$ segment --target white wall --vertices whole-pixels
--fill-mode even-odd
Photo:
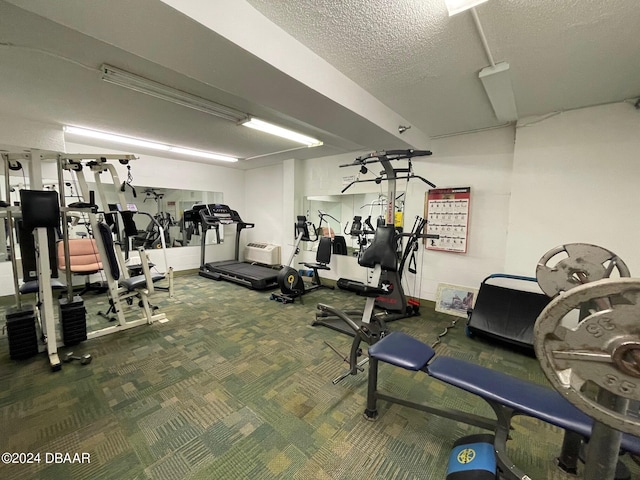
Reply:
[[[433,156],[414,161],[415,172],[441,187],[471,186],[471,207],[468,252],[464,254],[424,251],[422,255],[422,276],[416,280],[421,298],[434,299],[439,282],[476,287],[486,275],[499,272],[535,276],[535,266],[544,253],[556,246],[575,242],[592,243],[612,250],[626,262],[633,274],[640,271],[640,259],[636,237],[640,235],[638,183],[640,176],[640,113],[628,102],[571,111],[538,119],[524,119],[516,129],[506,128],[434,140],[430,146]],[[305,163],[304,180],[304,195],[336,195],[342,187],[342,177],[355,169],[341,168],[337,165],[351,162],[360,152],[312,160]],[[426,187],[417,181],[411,181],[408,191],[404,226],[409,226],[416,215],[423,214]],[[328,278],[364,278],[364,273],[351,258],[334,256]],[[375,184],[363,184],[347,192],[377,191]],[[313,260],[313,252],[301,252],[305,260]]]
[[[475,287],[487,274],[498,272],[533,275],[537,261],[550,248],[564,243],[583,242],[598,244],[619,254],[634,272],[640,271],[640,257],[637,253],[638,217],[640,198],[635,194],[640,176],[640,113],[628,102],[567,112],[546,118],[521,121],[517,129],[506,128],[434,140],[429,147],[434,155],[414,160],[415,173],[429,179],[439,187],[470,186],[472,192],[468,251],[465,255],[424,250],[419,257],[423,274],[416,280],[406,277],[413,294],[419,289],[421,298],[434,299],[438,283],[443,282]],[[247,221],[256,223],[256,228],[247,231],[241,245],[253,240],[279,244],[283,246],[282,262],[289,254],[294,215],[301,212],[301,196],[338,195],[343,187],[343,177],[357,173],[355,168],[339,168],[363,152],[353,153],[304,161],[292,160],[279,165],[244,171],[222,167],[143,156],[133,164],[135,183],[162,187],[223,192],[225,201]],[[412,180],[407,191],[405,226],[411,226],[415,215],[423,215],[425,194],[428,187],[417,180]],[[365,278],[366,272],[350,257],[334,256],[327,277]],[[169,264],[178,269],[195,268],[200,264],[198,247],[169,249]],[[231,258],[234,236],[230,231],[224,245],[208,250],[207,261]],[[0,295],[12,294],[10,263],[0,264]],[[381,188],[373,183],[356,185],[346,193],[378,192]],[[67,150],[98,152],[106,150],[68,144]],[[315,253],[302,250],[296,261],[313,261]],[[53,138],[50,145],[56,145],[56,135],[43,134],[41,129],[33,132],[41,138]],[[46,150],[48,142],[44,141],[37,146]]]
[[[0,144],[12,151],[11,147],[22,148],[34,148],[48,150],[60,151],[64,150],[64,137],[62,129],[58,126],[19,117],[0,112]]]
[[[421,298],[434,300],[440,282],[472,287],[476,287],[488,274],[504,272],[504,251],[507,239],[507,227],[510,199],[510,187],[513,157],[514,133],[512,127],[434,140],[431,146],[433,155],[426,160],[419,160],[413,163],[416,173],[430,180],[440,188],[471,186],[471,193],[467,252],[463,254],[428,250],[423,253]],[[408,203],[405,224],[416,215],[424,215],[424,194],[427,188],[413,181],[407,198],[422,198],[422,204],[412,200]]]
[[[249,170],[245,172],[245,198],[243,210],[237,209],[245,222],[255,223],[255,227],[244,231],[240,243],[241,251],[248,242],[258,242],[269,243],[281,246],[281,256],[288,251],[286,244],[283,244],[283,226],[287,224],[283,216],[283,192],[290,187],[283,184],[285,170],[282,164]]]
[[[509,233],[506,249],[506,268],[515,273],[532,274],[540,257],[551,248],[568,243],[593,243],[615,252],[628,264],[632,274],[640,275],[640,258],[638,244],[640,232],[640,198],[638,194],[640,175],[640,112],[629,103],[618,103],[567,112],[538,121],[523,121],[516,134]]]
[[[470,230],[467,254],[461,254],[420,250],[418,257],[420,276],[405,275],[404,286],[406,291],[426,299],[434,299],[439,282],[452,283],[465,286],[477,286],[483,278],[489,274],[503,271],[510,195],[510,184],[513,158],[514,128],[504,128],[495,130],[434,140],[430,146],[433,155],[429,157],[418,157],[413,161],[414,172],[440,187],[471,186]],[[343,177],[357,174],[357,167],[338,168],[340,164],[350,164],[361,152],[305,161],[304,196],[339,194],[343,187]],[[409,183],[397,181],[398,192],[406,189],[405,218],[405,228],[410,229],[416,216],[424,216],[425,195],[430,186],[414,178]],[[331,265],[331,271],[322,273],[328,278],[345,277],[364,280],[367,271],[359,266],[354,258],[333,255]],[[386,184],[362,183],[350,188],[345,194],[386,191]],[[313,260],[313,252],[301,252],[302,257],[306,260]],[[405,161],[393,162],[397,168],[406,167]],[[369,174],[361,178],[374,178]]]

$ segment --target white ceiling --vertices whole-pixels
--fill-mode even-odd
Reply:
[[[497,125],[492,110],[477,76],[478,72],[489,64],[470,12],[448,18],[444,0],[351,0],[340,2],[329,0],[248,0],[254,7],[394,110],[431,136],[435,136]],[[640,6],[637,0],[491,0],[476,9],[494,61],[509,63],[519,117],[523,117],[617,101],[640,95]]]
[[[289,158],[310,158],[351,151],[414,147],[427,149],[430,137],[499,126],[477,75],[489,62],[470,12],[448,18],[443,0],[157,0],[9,0],[0,2],[0,111],[56,124],[80,125],[244,158],[259,157],[239,162],[238,168],[253,168]],[[496,62],[508,61],[519,118],[640,97],[640,11],[637,0],[492,0],[476,8],[491,52]],[[324,147],[288,151],[296,145],[196,111],[102,82],[98,68],[103,62],[324,140]],[[412,126],[403,134],[398,134],[398,125]]]

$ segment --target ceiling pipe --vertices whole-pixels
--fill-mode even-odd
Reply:
[[[487,40],[485,35],[481,24],[475,7],[470,9],[478,32],[480,36],[482,43],[491,66],[494,67],[496,65],[493,57],[488,45]]]

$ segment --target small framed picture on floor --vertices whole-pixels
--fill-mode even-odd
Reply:
[[[436,297],[436,311],[457,316],[466,318],[468,309],[473,308],[478,291],[478,289],[474,288],[449,284],[443,283],[439,283]]]

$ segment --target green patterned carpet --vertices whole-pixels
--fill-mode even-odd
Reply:
[[[350,479],[444,479],[449,451],[455,439],[481,430],[395,405],[381,403],[379,421],[369,422],[363,419],[366,391],[366,375],[349,377],[336,386],[330,381],[347,367],[324,342],[347,354],[351,339],[324,327],[311,327],[317,302],[360,308],[363,300],[341,291],[320,290],[309,294],[302,303],[285,305],[269,300],[269,292],[257,292],[229,283],[212,281],[190,273],[175,276],[176,293],[173,299],[158,291],[153,300],[170,321],[139,327],[75,345],[74,354],[90,353],[94,358],[90,365],[64,364],[60,372],[51,373],[45,354],[23,361],[10,360],[5,333],[0,339],[0,452],[40,452],[40,462],[23,465],[0,465],[0,479]],[[518,418],[509,447],[512,458],[535,480],[571,479],[553,467],[553,458],[558,452],[562,436],[557,429],[530,419]],[[442,339],[437,351],[538,382],[546,382],[535,359],[465,336],[463,320]],[[418,374],[383,365],[380,372],[380,387],[418,402],[429,398],[431,403],[491,415],[491,410],[479,398]],[[430,344],[454,317],[433,312],[431,303],[426,303],[421,316],[390,324],[392,329],[405,331]],[[92,329],[109,324],[94,313],[107,306],[104,296],[85,295]],[[49,463],[53,452],[88,455],[90,462]]]

